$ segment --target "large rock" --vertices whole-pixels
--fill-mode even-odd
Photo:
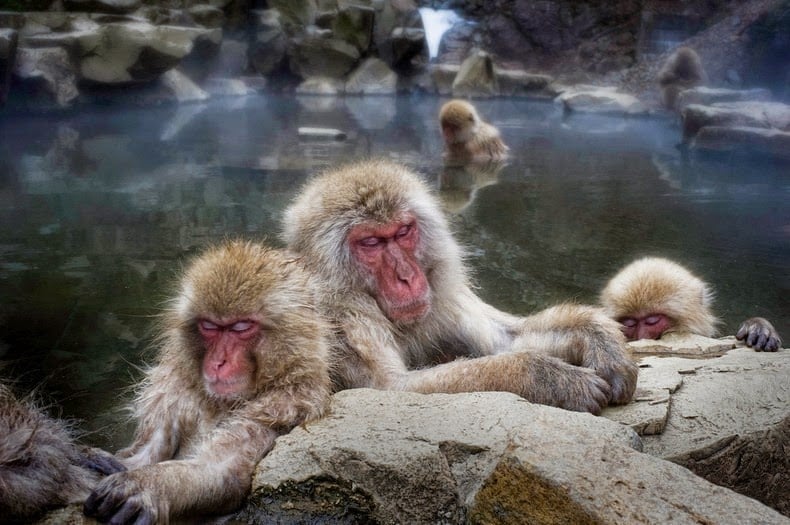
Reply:
[[[67,52],[62,48],[58,47],[42,48],[33,48],[19,47],[17,51],[17,58],[14,73],[21,81],[33,87],[32,91],[38,91],[44,93],[61,108],[70,107],[80,94],[77,88],[77,78]]]
[[[395,93],[398,79],[396,73],[389,68],[386,63],[379,59],[375,58],[368,58],[360,64],[360,66],[350,74],[345,85],[345,92],[348,94],[366,94],[389,95]]]
[[[192,50],[197,38],[209,38],[218,44],[221,37],[221,30],[194,27],[168,26],[157,26],[142,22],[127,22],[102,25],[99,32],[87,34],[80,38],[81,55],[80,72],[83,79],[92,82],[104,84],[119,84],[150,81],[176,66]]]
[[[480,393],[456,395],[400,393],[353,389],[334,396],[329,417],[282,437],[256,470],[250,502],[238,517],[254,523],[587,523],[610,524],[635,523],[785,523],[783,516],[755,501],[705,481],[681,467],[637,451],[633,432],[603,418],[532,404],[507,393]]]
[[[559,93],[553,86],[553,78],[548,75],[529,73],[523,70],[503,69],[495,68],[495,72],[499,89],[499,94],[506,96],[520,96],[542,98],[555,98]]]
[[[353,45],[362,53],[366,52],[370,47],[373,37],[373,31],[375,20],[375,12],[373,8],[369,6],[355,5],[349,5],[341,8],[331,22],[331,27],[334,35]]]
[[[565,91],[555,99],[557,103],[561,104],[566,112],[596,113],[618,115],[644,115],[647,111],[645,105],[635,97],[631,95],[617,92],[615,88],[609,87],[583,86],[576,86]]]
[[[18,38],[18,34],[16,30],[12,29],[0,29],[0,106],[4,105],[6,101],[10,87],[11,77],[13,71],[16,58]]]
[[[488,53],[478,50],[467,58],[461,65],[452,85],[452,94],[456,97],[485,97],[494,96],[499,93],[498,82],[495,72],[492,58]]]
[[[249,48],[249,62],[253,69],[262,75],[266,75],[278,69],[284,61],[287,41],[278,10],[268,9],[269,10],[252,11],[253,17],[253,27],[255,31],[254,39]]]
[[[690,104],[698,104],[709,105],[721,102],[754,101],[769,101],[773,98],[769,89],[759,88],[740,90],[699,86],[694,88],[681,91],[677,100],[677,108],[681,109]]]
[[[713,339],[691,336],[640,342],[636,349],[662,355],[641,358],[635,401],[625,406],[606,408],[602,415],[630,426],[642,436],[645,452],[680,463],[709,480],[753,497],[790,515],[790,457],[785,452],[790,446],[790,381],[790,351],[756,352],[737,343],[734,338]],[[694,358],[665,356],[678,354],[690,355]]]
[[[291,39],[287,53],[291,72],[303,78],[322,76],[340,79],[352,70],[359,60],[360,54],[357,48],[343,40],[322,34],[309,34],[302,37]]]

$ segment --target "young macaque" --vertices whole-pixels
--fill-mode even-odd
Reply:
[[[66,422],[48,416],[30,400],[17,398],[9,387],[0,383],[0,522],[5,523],[27,523],[52,508],[83,501],[103,475],[124,469],[111,454],[98,449],[78,445],[74,439],[74,432]]]
[[[238,507],[249,492],[254,466],[272,447],[276,437],[323,414],[331,390],[327,339],[330,329],[316,311],[314,294],[321,288],[302,269],[292,255],[256,244],[236,241],[206,251],[189,265],[180,282],[180,289],[162,316],[157,363],[148,370],[133,408],[138,424],[133,444],[117,454],[129,470],[112,475],[101,482],[84,504],[84,513],[105,522],[144,524],[165,523],[174,518],[228,513]]]
[[[310,181],[284,214],[284,239],[290,248],[302,255],[301,261],[322,278],[322,308],[337,325],[341,335],[333,368],[335,384],[340,388],[365,387],[430,393],[434,392],[509,391],[531,401],[579,411],[598,413],[606,404],[628,403],[635,389],[637,369],[627,353],[618,325],[597,308],[564,304],[525,318],[505,313],[485,303],[474,293],[460,247],[453,237],[437,199],[418,176],[401,165],[381,159],[355,163],[326,172]]]
[[[708,81],[700,57],[691,47],[680,47],[668,58],[659,73],[658,80],[661,87],[663,104],[667,109],[676,110],[677,98],[681,91],[703,84]]]
[[[709,285],[680,265],[664,258],[646,257],[635,261],[624,268],[606,285],[601,294],[600,301],[607,314],[621,324],[623,333],[629,341],[640,339],[657,339],[667,332],[689,333],[710,337],[716,336],[719,321],[711,311],[713,293]],[[781,347],[781,339],[769,321],[760,317],[753,317],[744,322],[735,336],[757,350],[774,351]]]
[[[461,162],[486,159],[501,160],[505,158],[509,149],[501,139],[499,129],[481,120],[474,106],[470,103],[462,100],[454,99],[444,104],[440,109],[439,118],[446,149],[445,154],[447,160]]]

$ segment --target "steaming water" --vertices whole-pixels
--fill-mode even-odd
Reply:
[[[431,59],[437,57],[441,38],[444,33],[456,23],[463,19],[453,11],[444,9],[435,10],[430,8],[420,8],[419,10],[422,20],[429,49],[429,54]]]
[[[758,314],[773,320],[786,339],[790,338],[790,213],[787,168],[766,163],[755,166],[729,158],[724,162],[683,162],[674,146],[681,132],[669,121],[574,116],[565,119],[552,104],[503,99],[478,102],[481,114],[500,127],[513,155],[508,165],[444,170],[435,116],[442,98],[301,98],[255,97],[174,108],[94,110],[63,117],[2,117],[0,127],[0,358],[10,362],[4,373],[16,378],[24,390],[41,383],[41,391],[63,415],[81,418],[92,442],[112,448],[125,441],[128,428],[118,424],[123,390],[138,374],[134,367],[150,356],[144,352],[153,315],[167,296],[174,271],[204,244],[232,235],[277,242],[279,216],[300,185],[319,169],[354,157],[383,156],[402,161],[420,171],[441,196],[466,247],[483,298],[503,309],[525,314],[566,299],[594,303],[598,291],[621,266],[643,254],[662,255],[677,259],[715,284],[723,334],[732,334],[742,319]],[[299,126],[337,127],[349,133],[344,142],[299,140]]]

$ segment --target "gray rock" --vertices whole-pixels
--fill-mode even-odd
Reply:
[[[717,103],[712,105],[691,104],[686,106],[681,113],[684,137],[687,141],[693,138],[703,127],[710,126],[745,127],[752,127],[790,131],[790,105],[777,102],[742,101],[738,102]]]
[[[342,80],[325,77],[311,77],[304,80],[296,89],[296,93],[308,95],[336,95],[344,93],[344,84]]]
[[[0,107],[4,105],[7,99],[10,87],[11,77],[15,65],[18,39],[18,32],[13,29],[0,29]]]
[[[288,46],[287,55],[291,72],[303,78],[318,76],[323,76],[340,79],[353,69],[359,60],[360,54],[356,47],[338,38],[326,38],[315,35],[292,39]]]
[[[553,87],[553,77],[541,74],[532,74],[522,70],[503,69],[495,68],[495,72],[500,94],[506,96],[522,96],[542,98],[555,98],[559,93]]]
[[[790,132],[756,127],[740,126],[729,127],[725,126],[706,126],[699,130],[691,143],[691,149],[720,152],[739,152],[764,156],[768,156],[786,160],[790,160]]]
[[[62,48],[58,47],[44,48],[33,48],[19,47],[17,51],[17,58],[14,73],[20,80],[39,87],[44,92],[60,107],[70,107],[80,94],[77,88],[77,77],[74,70],[67,52]]]
[[[315,18],[317,10],[316,5],[314,0],[269,0],[268,6],[277,10],[281,15],[284,27],[287,32],[292,35],[315,23]]]
[[[460,69],[460,65],[446,64],[439,64],[432,67],[430,73],[436,92],[441,95],[451,95],[453,83]]]
[[[744,90],[740,90],[699,86],[697,87],[685,90],[680,93],[677,100],[677,106],[679,110],[690,104],[697,104],[710,105],[714,103],[724,102],[747,101],[770,101],[772,98],[771,92],[763,88],[757,88]]]
[[[375,12],[372,7],[359,5],[348,5],[340,9],[335,17],[332,18],[331,27],[334,35],[355,46],[361,53],[365,53],[370,47],[373,37],[373,32],[375,21]]]
[[[486,97],[498,95],[499,91],[498,82],[494,70],[493,60],[489,54],[483,51],[478,50],[467,58],[461,65],[452,85],[452,94],[456,97]]]
[[[167,71],[161,76],[160,81],[163,87],[173,95],[178,102],[192,102],[205,100],[209,98],[209,94],[194,83],[192,80],[177,69],[172,69]]]
[[[287,40],[280,19],[279,11],[272,9],[255,11],[254,22],[255,36],[249,50],[249,62],[253,69],[262,75],[266,75],[278,69],[285,59]]]
[[[299,127],[297,131],[299,137],[306,139],[331,140],[346,140],[347,134],[339,129],[329,128],[307,127]]]
[[[507,393],[440,394],[426,395],[353,389],[334,396],[329,417],[283,436],[256,469],[250,502],[237,518],[258,523],[503,523],[701,523],[785,523],[780,515],[760,503],[702,480],[682,467],[636,451],[638,441],[630,430],[603,418],[532,404]]]
[[[422,62],[427,62],[428,56],[428,48],[424,29],[412,27],[397,27],[392,30],[390,41],[391,51],[391,63],[394,67],[403,68],[407,68],[414,65],[415,59],[422,59]]]
[[[395,93],[398,79],[396,73],[389,68],[386,63],[379,59],[375,58],[368,58],[359,65],[349,76],[345,85],[345,92],[348,94],[367,94],[390,95]]]
[[[635,97],[631,95],[617,92],[615,88],[609,87],[596,87],[574,86],[558,96],[555,101],[562,105],[565,111],[572,112],[597,113],[620,115],[640,115],[648,113],[644,104]]]
[[[209,5],[195,5],[186,10],[193,20],[198,24],[204,27],[211,28],[221,28],[226,19],[224,12],[217,7]]]

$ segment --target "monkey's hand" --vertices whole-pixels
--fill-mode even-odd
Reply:
[[[594,371],[587,368],[572,365],[555,358],[527,353],[530,357],[527,369],[524,376],[525,382],[523,397],[530,401],[555,406],[569,410],[597,414],[607,405],[611,395],[610,385]]]
[[[160,522],[160,518],[167,518],[167,508],[163,509],[158,505],[156,496],[145,485],[146,469],[140,469],[135,471],[123,472],[114,474],[101,481],[85,502],[83,509],[85,515],[96,518],[100,522],[115,525],[129,524],[140,525],[154,525]]]
[[[769,321],[761,317],[753,317],[743,322],[737,332],[735,337],[739,340],[744,341],[746,345],[753,348],[757,351],[769,351],[773,352],[781,348],[782,341],[778,333]]]
[[[80,453],[79,465],[84,468],[95,471],[103,475],[109,475],[118,472],[126,471],[126,467],[113,455],[99,448],[85,446],[81,448]]]

